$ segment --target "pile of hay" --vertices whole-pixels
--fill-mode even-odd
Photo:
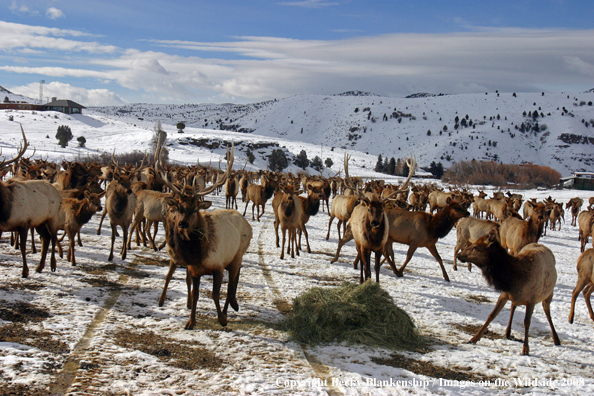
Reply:
[[[288,331],[293,340],[300,343],[314,344],[346,341],[350,344],[361,344],[399,350],[417,350],[422,348],[424,343],[422,339],[416,332],[414,324],[406,312],[396,306],[391,296],[376,283],[368,281],[360,285],[344,282],[341,287],[331,288],[312,288],[294,300],[292,312],[286,320],[283,327]]]

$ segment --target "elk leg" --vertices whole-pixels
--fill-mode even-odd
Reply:
[[[448,276],[442,260],[437,250],[435,245],[432,245],[427,247],[427,248],[433,256],[438,262],[441,268],[443,277],[446,281],[450,282],[449,276]]]
[[[274,224],[276,240],[276,246],[277,248],[280,247],[278,228],[280,223],[278,216],[275,216]]]
[[[510,312],[510,316],[507,328],[506,329],[505,336],[507,339],[511,339],[511,328],[514,314],[517,306],[516,305],[516,304],[512,302]]]
[[[192,297],[192,276],[189,271],[188,267],[186,265],[186,277],[185,282],[186,280],[187,294],[187,309],[191,309],[193,300]]]
[[[574,315],[575,305],[577,298],[584,288],[588,285],[589,288],[589,281],[588,279],[579,277],[576,286],[573,291],[572,294],[571,304],[569,316],[569,323],[572,324],[574,319]],[[586,291],[584,291],[584,296],[586,295]],[[589,302],[589,298],[585,301]]]
[[[397,277],[403,277],[403,273],[398,270],[395,265],[394,257],[393,244],[392,242],[388,241],[385,246],[384,249],[384,254],[385,258],[393,272]]]
[[[358,245],[357,248],[358,255],[356,256],[361,259],[360,278],[360,283],[361,285],[364,281],[364,274],[365,258],[362,257],[361,249]]]
[[[229,280],[228,284],[227,297],[223,311],[223,313],[226,317],[229,304],[236,312],[240,309],[239,308],[236,298],[236,292],[238,284],[241,266],[239,265],[228,268],[229,274]]]
[[[594,319],[594,314],[591,303],[590,299],[591,295],[594,290],[594,284],[590,283],[584,291],[584,297],[590,316],[593,321]]]
[[[260,206],[261,205],[259,205],[258,206],[258,216],[257,220],[260,221],[260,219],[263,215],[265,211],[265,204],[262,204],[261,207],[262,205],[262,211],[261,214],[259,210]]]
[[[331,225],[333,221],[334,217],[335,216],[330,215],[330,218],[328,226],[328,230],[326,238],[326,240],[328,240],[330,235]]]
[[[414,245],[410,245],[408,250],[407,252],[407,256],[402,266],[400,267],[399,272],[403,274],[403,272],[406,266],[411,259],[413,255],[417,248],[418,247]]]
[[[553,294],[551,294],[548,298],[542,301],[542,306],[550,326],[554,343],[554,345],[560,345],[561,343],[557,333],[553,324],[552,319],[550,312],[550,304],[552,300],[553,296]]]
[[[35,244],[34,231],[36,231],[32,228],[30,229],[31,239],[32,253],[36,254],[37,252],[37,250]]]
[[[381,251],[376,251],[375,254],[375,268],[376,278],[376,282],[379,283],[379,277],[381,265]]]
[[[122,226],[123,232],[123,244],[121,252],[122,256],[122,260],[124,260],[126,259],[127,251],[127,247],[126,242],[128,235],[129,230],[128,229],[129,225],[124,225]]]
[[[308,234],[305,224],[303,224],[300,229],[303,233],[305,237],[307,248],[307,252],[310,253],[311,253],[310,244],[309,245]],[[301,232],[299,234],[299,246],[301,246]]]
[[[75,245],[75,238],[76,236],[73,232],[72,235],[68,234],[69,240],[69,249],[67,255],[67,260],[70,261],[72,266],[76,266],[76,262],[74,253]]]
[[[529,353],[528,337],[529,333],[529,329],[531,321],[531,316],[532,316],[535,305],[536,304],[530,303],[526,305],[526,314],[524,320],[524,325],[525,329],[524,333],[524,341],[523,346],[522,355],[528,355]]]
[[[170,280],[171,280],[174,273],[177,267],[176,263],[172,260],[170,260],[170,263],[168,272],[166,276],[165,283],[163,290],[159,299],[158,306],[161,307],[163,306],[166,298],[166,294]]]
[[[339,239],[339,242],[336,253],[334,257],[331,261],[331,263],[333,263],[337,261],[342,247],[343,246],[348,242],[353,239],[352,231],[351,231],[350,227],[347,227],[347,228],[342,239]]]
[[[192,293],[192,301],[190,318],[187,323],[185,327],[186,330],[191,330],[195,328],[196,322],[196,311],[197,303],[199,296],[199,288],[201,276],[195,276],[197,277],[192,276],[188,270],[188,275],[192,284],[193,288]],[[214,299],[214,292],[213,297]]]
[[[246,204],[243,215],[245,217],[249,203],[249,201],[247,201]]]
[[[282,243],[280,259],[284,259],[284,255],[286,238],[286,228],[284,227],[282,227]]]
[[[225,327],[227,324],[227,319],[226,315],[221,311],[220,302],[220,290],[223,278],[223,273],[216,270],[213,274],[213,298],[216,308],[218,317],[218,321],[221,326]],[[194,307],[194,301],[193,304]]]
[[[50,232],[46,224],[42,224],[41,226],[37,227],[37,231],[41,237],[42,245],[41,257],[40,262],[37,268],[36,267],[36,272],[41,273],[44,268],[47,255],[47,252],[49,248],[49,244],[51,236]],[[51,272],[55,271],[55,265],[51,266]]]
[[[112,224],[111,225],[111,231],[112,229],[111,236],[111,243],[110,252],[108,257],[108,261],[110,262],[113,261],[113,257],[114,257],[113,253],[115,240],[116,234],[116,225]]]
[[[81,238],[81,232],[80,229],[77,233],[77,237],[78,245],[79,247],[83,247],[82,241]]]
[[[338,233],[338,237],[339,241],[341,239],[341,235],[340,231],[341,225],[343,222],[342,220],[338,219],[337,228]],[[343,226],[343,236],[346,231],[345,230]]]
[[[502,310],[508,300],[508,299],[503,292],[499,298],[493,310],[489,315],[486,322],[476,334],[471,339],[468,343],[477,343],[482,337],[488,326]]]
[[[295,253],[298,257],[300,254],[300,247],[297,243],[297,227],[292,227],[292,233],[293,245],[295,252]]]
[[[97,235],[99,235],[101,234],[101,230],[102,224],[107,213],[107,208],[105,208],[101,216],[99,225],[97,231]]]
[[[25,227],[21,227],[17,229],[20,246],[20,247],[23,263],[22,277],[27,279],[29,272],[29,270],[27,265],[26,256],[26,242],[28,230],[29,229]]]

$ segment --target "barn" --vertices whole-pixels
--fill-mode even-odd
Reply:
[[[594,172],[574,172],[572,176],[561,178],[560,181],[563,188],[582,190],[594,190]]]
[[[49,111],[56,111],[61,112],[67,114],[82,114],[82,109],[87,108],[75,102],[70,100],[58,99],[54,97],[51,102],[44,105],[45,109]]]

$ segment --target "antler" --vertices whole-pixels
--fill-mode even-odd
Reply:
[[[234,159],[234,142],[232,141],[231,153],[227,147],[227,168],[225,172],[222,176],[217,176],[217,181],[209,187],[203,190],[195,193],[198,196],[203,196],[209,194],[217,188],[223,185],[226,181],[231,171],[233,165]]]
[[[163,180],[166,186],[177,195],[181,195],[182,191],[172,183],[169,179],[169,175],[163,169],[161,163],[161,156],[162,150],[164,143],[165,137],[165,133],[159,132],[158,135],[158,139],[157,146],[155,154],[155,173],[159,175]]]
[[[4,170],[5,169],[11,164],[15,162],[21,158],[27,149],[29,145],[29,144],[26,139],[26,138],[22,124],[20,125],[21,129],[23,138],[23,144],[19,149],[18,153],[16,157],[10,160],[6,161],[0,161],[0,171]]]
[[[408,185],[411,179],[415,172],[416,166],[416,157],[412,156],[408,159],[407,159],[406,163],[409,168],[409,173],[407,178],[403,184],[402,184],[398,190],[396,190],[389,195],[382,200],[386,201],[390,199],[395,195],[404,192],[408,187]]]

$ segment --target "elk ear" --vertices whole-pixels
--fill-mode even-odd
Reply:
[[[87,190],[85,190],[83,194],[85,195],[83,196],[87,199],[90,199],[91,195],[91,193]]]
[[[165,199],[164,200],[167,205],[171,207],[176,206],[177,202],[177,200],[175,198],[171,197],[165,197]]]
[[[113,175],[113,179],[117,181],[119,181],[121,178],[119,173],[114,173]]]
[[[487,246],[489,247],[494,243],[496,242],[500,244],[500,240],[498,231],[496,230],[491,230],[489,234],[488,235],[487,242],[488,240]]]
[[[452,202],[452,198],[451,197],[447,197],[446,200],[446,204],[448,204],[448,205]]]
[[[212,201],[200,201],[197,205],[197,209],[207,209],[212,205]]]

